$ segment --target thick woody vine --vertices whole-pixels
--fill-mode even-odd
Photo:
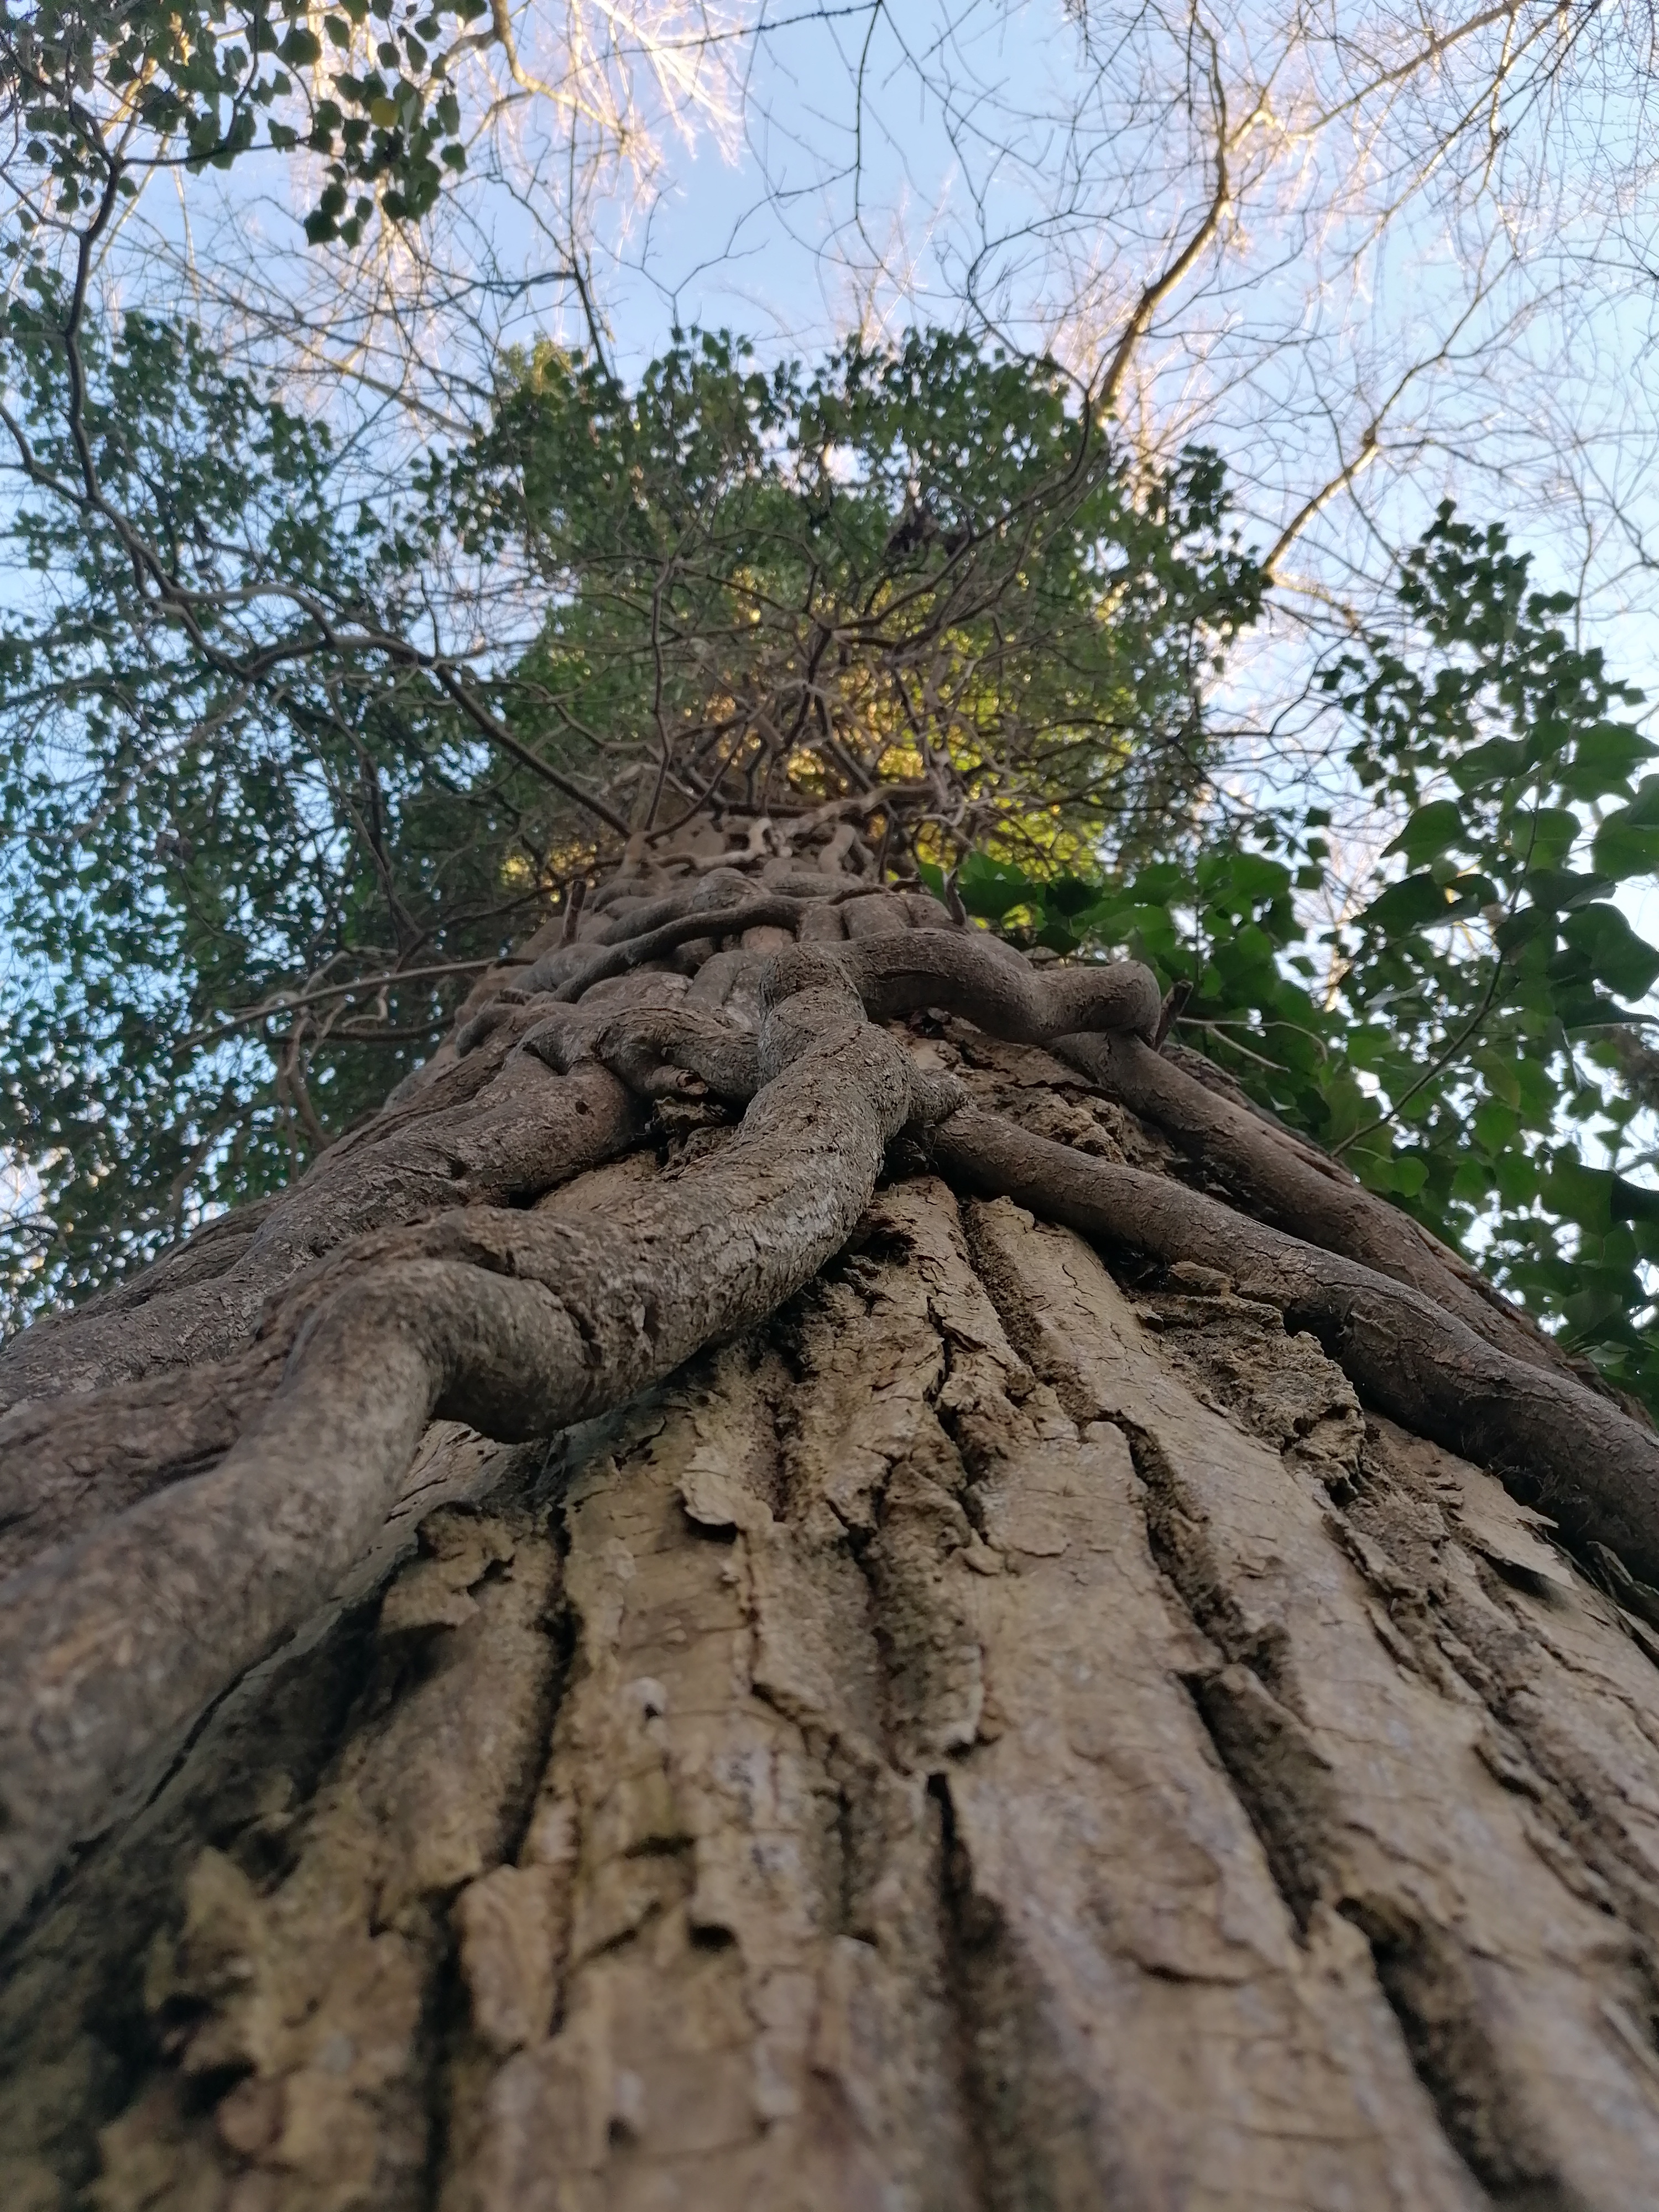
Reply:
[[[883,1174],[931,1170],[960,1189],[1008,1197],[1123,1255],[1202,1264],[1317,1336],[1374,1406],[1500,1473],[1580,1547],[1601,1547],[1640,1582],[1659,1583],[1659,1437],[1571,1370],[1554,1347],[1447,1250],[1170,1044],[1156,979],[1135,962],[1038,966],[918,890],[843,872],[841,836],[811,861],[753,852],[713,866],[634,854],[536,958],[489,980],[450,1047],[281,1200],[216,1224],[125,1289],[25,1334],[0,1357],[0,1895],[7,1923],[23,1914],[81,1839],[99,1831],[217,1696],[308,1616],[374,1537],[434,1418],[458,1419],[503,1441],[540,1437],[623,1403],[708,1344],[762,1322],[847,1243]],[[906,1019],[933,1012],[1058,1056],[1191,1159],[1207,1188],[1090,1156],[985,1110],[915,1048]],[[641,1148],[689,1103],[714,1125],[670,1170],[611,1192],[602,1209],[538,1202],[588,1168]]]

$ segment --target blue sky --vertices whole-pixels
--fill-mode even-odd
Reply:
[[[1218,710],[1261,725],[1299,689],[1322,645],[1387,592],[1394,554],[1447,494],[1477,518],[1503,520],[1538,558],[1542,580],[1582,588],[1587,626],[1621,672],[1658,696],[1659,386],[1653,371],[1659,242],[1659,148],[1639,83],[1586,64],[1535,100],[1491,106],[1500,131],[1434,153],[1446,117],[1479,115],[1490,43],[1455,41],[1455,8],[1386,9],[1335,0],[1317,21],[1342,33],[1312,49],[1285,36],[1308,12],[1245,0],[1203,17],[1036,0],[939,0],[757,10],[775,34],[710,48],[703,76],[668,97],[636,55],[614,58],[614,84],[634,70],[635,121],[655,149],[633,163],[601,154],[574,213],[559,102],[516,100],[413,257],[380,241],[356,264],[303,246],[295,169],[270,155],[147,194],[104,263],[102,303],[185,307],[360,437],[365,459],[396,458],[483,410],[495,344],[544,332],[576,343],[585,329],[568,287],[538,280],[575,222],[617,366],[637,370],[682,323],[732,326],[768,353],[817,351],[853,325],[966,320],[1099,374],[1138,296],[1206,219],[1224,107],[1229,189],[1205,246],[1157,306],[1116,399],[1121,434],[1150,456],[1199,438],[1227,457],[1249,539],[1262,548],[1322,489],[1331,495],[1284,558],[1279,612],[1239,660]],[[522,46],[540,27],[548,80],[568,88],[557,27],[600,12],[579,0],[516,10]],[[1280,737],[1240,752],[1241,779],[1296,781],[1309,755]],[[697,21],[695,0],[627,0],[603,20],[641,19]],[[1353,810],[1356,863],[1386,842],[1387,827]],[[1637,925],[1659,939],[1659,887],[1626,902]],[[1394,63],[1437,39],[1436,69],[1401,78]]]
[[[817,350],[854,323],[969,319],[1098,374],[1139,289],[1194,232],[1212,190],[1218,118],[1213,85],[1192,63],[1192,22],[1206,27],[1225,109],[1231,194],[1213,240],[1160,305],[1118,398],[1122,433],[1152,453],[1196,437],[1226,456],[1249,538],[1261,548],[1358,456],[1373,453],[1285,554],[1279,615],[1237,668],[1241,716],[1293,696],[1318,645],[1387,590],[1392,556],[1447,495],[1474,517],[1505,520],[1549,580],[1582,588],[1587,622],[1623,672],[1659,694],[1659,626],[1645,545],[1659,545],[1659,392],[1650,368],[1659,191],[1647,193],[1642,90],[1576,59],[1577,92],[1503,110],[1507,138],[1429,160],[1447,116],[1471,112],[1496,49],[1454,39],[1433,71],[1395,87],[1393,65],[1463,20],[1455,8],[1401,14],[1337,3],[1324,18],[1341,39],[1298,46],[1285,26],[1308,17],[1249,0],[1200,18],[1036,0],[904,0],[904,5],[732,6],[727,15],[766,35],[718,40],[663,94],[709,11],[663,0],[586,13],[526,8],[516,15],[521,52],[557,88],[573,85],[562,22],[653,25],[662,41],[655,72],[625,39],[587,88],[630,87],[646,159],[598,161],[579,221],[614,359],[626,373],[662,348],[675,322],[734,327],[766,353]],[[431,231],[419,280],[366,252],[356,270],[300,241],[293,167],[267,157],[149,194],[106,264],[112,299],[196,297],[203,318],[278,367],[312,404],[356,422],[368,454],[429,439],[434,418],[355,381],[350,338],[373,325],[386,375],[459,422],[478,412],[492,343],[546,331],[574,343],[585,328],[568,286],[531,283],[572,222],[567,110],[528,98],[475,142],[473,169]],[[297,302],[319,340],[302,361],[284,319]]]

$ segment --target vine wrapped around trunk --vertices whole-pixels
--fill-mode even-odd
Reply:
[[[219,1225],[127,1289],[8,1348],[0,1631],[0,1852],[15,1986],[56,1991],[18,2051],[83,2049],[88,1990],[144,1985],[120,2068],[40,2103],[32,2176],[87,2173],[94,2118],[107,2124],[100,2204],[137,2204],[109,2174],[142,2143],[164,2188],[259,2186],[261,2208],[330,2203],[404,2203],[417,2166],[449,2206],[632,2203],[629,2159],[691,2159],[690,2081],[723,2112],[722,2034],[758,2084],[716,2127],[694,2201],[959,2203],[1238,2202],[1156,2058],[1155,2016],[1219,2051],[1267,2002],[1273,2081],[1356,2148],[1352,2200],[1304,2141],[1261,2163],[1255,2087],[1213,2076],[1212,2135],[1280,2202],[1624,2203],[1659,2129],[1588,2021],[1639,2021],[1658,1984],[1659,1881],[1606,1805],[1659,1750],[1571,1749],[1510,1608],[1574,1605],[1620,1710],[1659,1573],[1659,1441],[1393,1211],[1164,1051],[1157,985],[1135,964],[1036,968],[924,897],[790,863],[619,878],[551,954],[492,979],[429,1070],[255,1222]],[[363,1928],[407,1983],[370,2071],[356,2029],[330,2090],[315,2039],[361,1938],[325,1965],[303,1899],[368,1840]],[[309,1811],[264,1867],[247,1820],[190,1808],[260,1758],[231,1736],[289,1672],[311,1684]],[[1443,1769],[1475,1706],[1489,1785],[1554,1826],[1527,1861],[1511,1811],[1413,1841],[1405,1777]],[[377,1662],[331,1707],[327,1651],[388,1571]],[[1158,1805],[1151,1861],[1117,1799],[1036,1745],[1062,1708],[1079,1755]],[[823,1895],[805,1799],[760,1802],[750,1753],[842,1804]],[[1590,2088],[1577,2117],[1491,1980],[1492,1959],[1528,2002],[1558,2006],[1548,2063]],[[1626,1606],[1612,1607],[1451,1453],[1494,1469]],[[747,2027],[667,2028],[665,2007],[736,1972]],[[1198,1835],[1235,1917],[1211,1923],[1168,1887]],[[471,1811],[426,1822],[394,1776],[438,1757]],[[680,1630],[641,1613],[623,1659],[630,1577],[687,1577]],[[1535,1921],[1579,1899],[1553,1936],[1501,1937],[1492,1901],[1508,1883]],[[1615,1972],[1573,1916],[1592,1893],[1632,1947]],[[915,2032],[879,2084],[854,2056],[909,2011]],[[477,1711],[493,1647],[503,1656],[501,1719],[468,1745]],[[1083,1890],[1127,1880],[1112,1929],[1101,1951]],[[1395,1736],[1366,1760],[1340,1741],[1344,1666],[1358,1729]],[[465,2002],[434,2041],[428,2019],[451,1959]],[[433,1497],[417,1561],[398,1571],[399,1532]],[[1134,1308],[1071,1231],[1139,1279]],[[854,1291],[896,1318],[897,1367]],[[568,1662],[534,1624],[565,1607]],[[696,1654],[741,1628],[715,1679]],[[715,1539],[732,1564],[711,1584],[697,1563]]]

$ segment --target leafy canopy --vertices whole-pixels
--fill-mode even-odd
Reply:
[[[11,515],[10,547],[29,607],[0,635],[0,729],[6,749],[0,900],[9,949],[0,1079],[23,1199],[4,1231],[5,1294],[15,1313],[90,1290],[195,1217],[274,1190],[424,1055],[483,963],[505,953],[629,830],[659,835],[700,810],[780,841],[825,814],[863,829],[890,865],[953,876],[970,912],[1062,954],[1128,948],[1190,991],[1182,1030],[1265,1104],[1472,1256],[1609,1376],[1659,1407],[1659,1198],[1651,1147],[1659,1059],[1643,1040],[1659,959],[1614,896],[1659,872],[1659,782],[1631,691],[1570,634],[1571,601],[1533,588],[1526,556],[1444,508],[1401,571],[1397,623],[1334,655],[1322,677],[1353,783],[1401,825],[1364,904],[1350,899],[1323,807],[1262,808],[1242,836],[1210,804],[1206,684],[1261,605],[1262,576],[1231,533],[1219,465],[1200,451],[1164,472],[1135,469],[1077,406],[1060,374],[935,331],[763,373],[725,337],[684,337],[628,390],[592,362],[546,347],[513,364],[487,428],[463,448],[430,453],[390,498],[360,499],[325,430],[214,361],[190,326],[139,317],[82,335],[76,412],[61,292],[38,270],[0,321],[32,488]]]
[[[788,823],[824,805],[869,817],[868,785],[896,776],[914,787],[903,836],[948,860],[993,833],[1037,865],[1096,850],[1156,852],[1184,834],[1210,765],[1199,678],[1260,601],[1260,576],[1228,534],[1219,471],[1201,453],[1163,475],[1135,472],[1079,417],[1058,374],[933,335],[763,376],[724,338],[686,339],[626,392],[592,364],[545,349],[520,366],[477,441],[425,460],[400,495],[365,501],[324,428],[217,363],[189,326],[139,317],[84,333],[84,420],[97,493],[88,494],[67,400],[61,302],[41,275],[0,324],[33,468],[9,533],[19,585],[0,644],[0,915],[12,957],[0,1007],[0,1095],[23,1194],[1,1247],[12,1312],[88,1292],[207,1208],[276,1189],[424,1057],[483,964],[508,951],[631,824],[666,829],[695,805]]]
[[[723,336],[681,343],[627,392],[592,364],[546,348],[528,362],[483,440],[423,477],[431,509],[485,558],[516,554],[546,617],[519,672],[526,727],[566,734],[605,762],[605,787],[651,830],[708,799],[787,820],[823,801],[902,787],[925,839],[951,857],[995,833],[1039,854],[1155,844],[1189,813],[1212,763],[1200,708],[1201,683],[1232,635],[1258,613],[1261,578],[1229,532],[1220,468],[1211,453],[1193,451],[1170,470],[1134,470],[1077,410],[1060,374],[933,331],[886,350],[851,343],[808,375],[793,363],[763,374]]]

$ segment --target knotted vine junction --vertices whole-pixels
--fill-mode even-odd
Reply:
[[[1141,963],[1030,958],[828,823],[788,849],[768,824],[647,841],[474,989],[442,1049],[284,1194],[213,1221],[142,1274],[6,1348],[0,1657],[9,2132],[38,2200],[88,2179],[98,2204],[629,2203],[1638,2203],[1659,2138],[1650,2087],[1656,1900],[1642,1791],[1659,1785],[1659,1440],[1467,1264],[1170,1036],[1174,1005]]]

